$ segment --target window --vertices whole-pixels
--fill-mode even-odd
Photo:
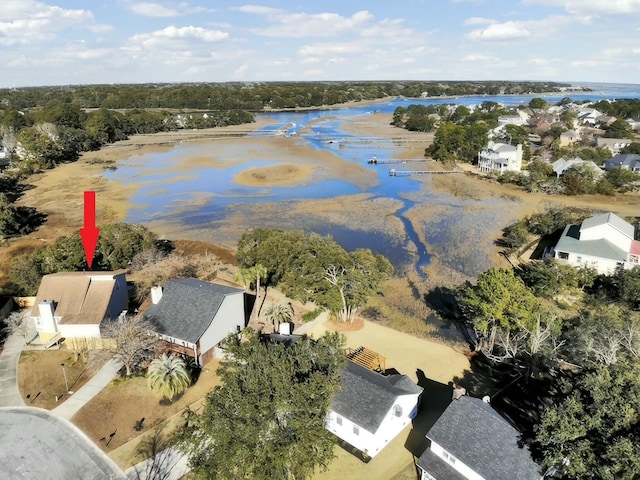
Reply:
[[[353,426],[353,431],[354,435],[359,435],[359,427],[356,425]]]
[[[564,252],[557,252],[557,258],[565,260],[568,260],[569,256],[568,253]]]
[[[443,450],[442,454],[442,458],[449,462],[451,465],[455,465],[457,459],[447,452]]]
[[[341,426],[343,424],[342,420],[343,420],[341,416],[339,415],[337,415],[336,418],[336,424]]]
[[[576,258],[576,262],[579,263],[583,262],[582,261],[582,257],[581,256],[577,256]]]

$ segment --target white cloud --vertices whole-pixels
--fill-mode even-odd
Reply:
[[[355,43],[350,44],[346,43],[316,43],[318,44],[305,45],[298,50],[298,55],[304,58],[308,57],[329,56],[359,53],[363,51],[363,46]]]
[[[258,35],[273,37],[290,38],[319,37],[328,37],[350,32],[361,32],[374,18],[372,14],[365,10],[359,11],[348,17],[335,13],[326,12],[317,14],[295,13],[288,13],[281,10],[250,5],[238,8],[241,12],[264,15],[270,24],[262,28],[256,28],[251,31]]]
[[[462,61],[469,62],[496,62],[500,61],[500,58],[493,56],[476,53],[471,53],[462,58]]]
[[[134,35],[130,40],[135,45],[139,45],[145,47],[155,47],[168,44],[180,40],[208,42],[217,42],[225,40],[229,37],[228,33],[223,31],[206,29],[201,27],[191,26],[182,27],[170,26],[163,29],[148,33]]]
[[[463,24],[466,25],[476,25],[491,24],[496,23],[496,21],[492,19],[481,17],[470,17],[465,20]]]
[[[170,17],[179,15],[178,11],[172,8],[168,8],[158,4],[154,3],[148,3],[139,3],[131,5],[130,8],[133,12],[141,15],[153,17]]]
[[[234,10],[240,11],[245,13],[256,14],[273,14],[283,12],[283,10],[278,9],[264,6],[256,5],[243,5],[245,6],[238,7]]]
[[[525,3],[544,4],[563,8],[569,13],[584,22],[589,22],[596,16],[616,15],[623,14],[640,13],[640,0],[540,0],[525,0]]]
[[[20,2],[10,2],[2,5],[2,19],[0,23],[0,45],[11,45],[46,42],[52,40],[61,32],[69,28],[89,28],[94,26],[94,17],[91,11],[82,9],[66,9],[31,0],[24,0]]]
[[[485,28],[478,29],[471,31],[468,35],[470,39],[477,40],[500,41],[529,37],[531,33],[524,25],[522,22],[510,21],[506,21],[508,22],[491,24]]]

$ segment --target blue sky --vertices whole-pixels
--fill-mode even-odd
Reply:
[[[0,87],[62,84],[225,81],[356,80],[416,79],[421,80],[547,80],[584,82],[640,83],[640,0],[390,0],[256,1],[249,3],[228,1],[44,0],[5,0],[0,11]]]

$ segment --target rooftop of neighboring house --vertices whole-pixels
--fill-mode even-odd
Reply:
[[[560,136],[562,137],[569,138],[579,138],[580,136],[576,131],[572,130],[568,130],[563,132],[562,132]]]
[[[167,281],[162,288],[162,294],[157,304],[151,305],[145,314],[145,318],[149,319],[154,325],[155,332],[192,343],[196,343],[202,336],[211,324],[225,298],[230,295],[244,294],[243,289],[226,286],[203,281],[192,278]],[[225,329],[222,334],[227,334]]]
[[[587,166],[593,170],[598,174],[602,174],[604,173],[601,168],[596,165],[593,161],[586,161],[579,157],[567,158],[562,157],[557,160],[551,164],[554,171],[557,175],[560,175],[570,168],[577,165],[582,165]]]
[[[125,269],[116,271],[96,272],[60,272],[43,276],[34,304],[31,315],[33,317],[40,317],[39,305],[43,302],[53,302],[55,317],[61,317],[62,324],[100,324],[107,314],[110,301],[114,290],[117,286],[116,277],[127,274]]]
[[[395,374],[385,376],[349,361],[346,368],[342,370],[342,389],[335,395],[331,407],[333,411],[357,425],[372,433],[376,432],[390,410],[395,404],[398,397],[406,395],[419,394],[423,391],[422,387],[418,386],[407,375]],[[404,411],[402,415],[410,413]]]
[[[609,225],[633,240],[634,236],[634,227],[630,224],[612,212],[608,212],[593,216],[584,220],[581,226],[580,231],[599,226],[605,225]]]
[[[605,169],[612,168],[616,168],[624,166],[628,168],[633,170],[637,164],[640,164],[640,155],[636,154],[618,154],[608,159],[605,163]]]
[[[612,242],[606,239],[580,240],[580,225],[567,225],[562,234],[555,247],[555,251],[570,252],[580,255],[610,259],[619,262],[624,262],[627,258],[627,252],[613,244]]]
[[[627,261],[627,254],[636,252],[640,250],[640,242],[634,240],[634,227],[610,211],[584,220],[582,224],[578,225],[567,225],[564,230],[555,248],[556,251],[572,252],[581,255],[610,259],[619,262]],[[581,232],[587,229],[598,227],[604,225],[608,225],[622,233],[632,240],[629,252],[616,245],[608,239],[604,238],[588,240],[581,240]]]
[[[490,142],[483,150],[499,153],[516,152],[518,148],[509,144]]]
[[[483,478],[495,480],[539,480],[541,476],[540,467],[532,459],[527,447],[521,445],[521,434],[488,403],[480,399],[464,395],[457,400],[453,400],[426,435],[431,441],[436,443],[458,460],[468,466]],[[433,475],[439,480],[457,480],[463,477],[450,465],[427,449],[416,463],[427,472],[438,471],[438,475]]]

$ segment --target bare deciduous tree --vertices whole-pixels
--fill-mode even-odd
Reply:
[[[152,359],[155,355],[155,350],[158,344],[158,340],[156,335],[152,333],[152,324],[140,315],[124,315],[107,324],[103,330],[103,337],[113,340],[111,347],[115,354],[122,362],[126,371],[126,376],[130,376],[133,370],[143,362]]]
[[[24,312],[12,312],[5,320],[5,327],[6,331],[10,334],[17,334],[23,337],[26,344],[30,331],[30,326],[28,316],[25,315]]]

